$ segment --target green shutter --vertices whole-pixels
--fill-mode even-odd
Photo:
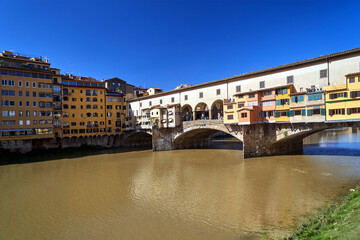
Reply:
[[[302,109],[302,116],[306,116],[306,110],[304,109]]]
[[[276,105],[281,105],[281,100],[276,100]]]
[[[283,89],[283,94],[287,94],[287,89]]]
[[[327,109],[323,108],[321,110],[321,115],[325,116],[326,114],[326,110]]]
[[[280,112],[276,112],[276,118],[280,117]]]
[[[294,115],[294,110],[290,110],[289,113],[290,117],[293,117]]]
[[[298,96],[298,102],[303,102],[304,100],[304,96]]]
[[[286,111],[286,116],[289,117],[290,115],[290,111]]]
[[[296,101],[296,97],[291,97],[291,100],[294,104]]]
[[[307,112],[307,116],[312,116],[312,109],[308,109]]]

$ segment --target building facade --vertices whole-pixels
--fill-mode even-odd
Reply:
[[[333,121],[349,121],[360,120],[360,72],[352,73],[346,75],[346,83],[332,86],[325,87],[326,95],[326,120],[330,122]]]
[[[53,125],[53,111],[52,104],[53,92],[52,83],[53,73],[50,69],[50,63],[40,57],[27,57],[7,51],[3,51],[0,55],[0,78],[1,82],[0,91],[1,110],[0,123],[0,140],[7,144],[6,141],[50,138],[54,138]]]

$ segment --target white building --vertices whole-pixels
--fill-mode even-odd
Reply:
[[[315,85],[321,88],[326,86],[345,83],[346,80],[345,75],[352,72],[360,72],[360,48],[349,50],[328,55],[297,62],[266,69],[231,77],[173,90],[133,99],[129,100],[129,115],[135,117],[139,117],[143,115],[143,110],[148,109],[155,105],[165,106],[173,104],[180,104],[180,112],[181,120],[189,120],[198,119],[205,114],[210,119],[221,119],[223,100],[233,98],[234,94],[289,84],[294,84],[296,90],[310,88]]]

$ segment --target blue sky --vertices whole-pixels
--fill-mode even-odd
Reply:
[[[360,1],[275,1],[232,1],[196,0],[108,1],[67,1],[14,0],[0,2],[1,16],[1,29],[0,42],[1,50],[12,50],[17,52],[48,57],[53,67],[60,68],[62,73],[70,72],[76,75],[89,76],[99,79],[119,77],[136,86],[154,86],[170,90],[183,83],[196,84],[236,75],[353,48],[360,47]]]

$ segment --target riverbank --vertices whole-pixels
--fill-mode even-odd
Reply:
[[[294,239],[338,239],[353,240],[360,239],[360,185],[354,189],[351,189],[349,194],[343,198],[339,204],[325,207],[319,215],[308,217],[298,225],[295,231],[288,237],[282,238],[287,240]]]

